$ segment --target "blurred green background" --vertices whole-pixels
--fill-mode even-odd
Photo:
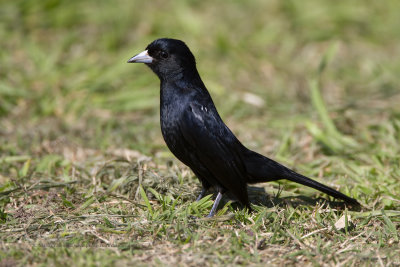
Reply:
[[[162,144],[157,130],[150,130],[158,124],[158,80],[145,66],[125,64],[128,58],[144,49],[149,42],[159,37],[170,37],[185,40],[197,58],[199,70],[225,120],[248,142],[257,139],[263,142],[263,131],[274,135],[274,127],[290,128],[305,123],[301,120],[315,118],[315,108],[310,104],[309,81],[318,76],[318,66],[329,47],[336,46],[336,51],[322,78],[322,94],[330,109],[345,128],[346,120],[356,122],[344,130],[351,131],[357,128],[361,119],[380,121],[392,112],[398,113],[400,61],[396,58],[399,53],[400,23],[398,12],[400,5],[398,1],[387,1],[383,4],[375,1],[222,1],[130,1],[126,0],[108,1],[64,1],[60,0],[26,1],[0,1],[1,68],[0,73],[0,116],[11,118],[9,128],[16,122],[28,118],[29,123],[48,118],[54,118],[68,128],[97,121],[93,125],[85,126],[85,132],[94,127],[101,127],[102,144],[96,141],[92,145],[108,145],[116,140],[130,147],[150,153],[149,143]],[[128,132],[129,142],[111,134],[114,129]],[[259,127],[261,136],[257,138],[247,131],[248,127]]]
[[[5,230],[18,227],[26,222],[13,207],[29,205],[35,215],[49,213],[41,198],[35,198],[36,186],[60,187],[56,198],[44,194],[54,206],[56,214],[71,222],[70,210],[81,214],[86,212],[107,213],[101,209],[116,199],[98,194],[115,190],[129,199],[137,199],[125,191],[138,187],[137,181],[121,174],[119,162],[110,161],[110,155],[122,155],[118,149],[129,149],[134,162],[143,155],[152,157],[143,179],[150,182],[146,185],[179,202],[177,211],[168,216],[187,226],[184,231],[189,231],[186,211],[197,193],[197,181],[169,152],[162,139],[159,127],[159,82],[156,76],[143,64],[126,64],[127,59],[141,51],[154,39],[165,37],[181,39],[186,42],[197,59],[198,70],[211,94],[223,119],[245,145],[357,198],[366,208],[374,211],[370,214],[356,213],[358,228],[349,234],[336,231],[332,238],[322,234],[318,242],[327,245],[326,250],[311,255],[330,255],[351,238],[352,245],[361,247],[360,251],[390,246],[398,241],[399,215],[393,210],[399,210],[400,148],[400,21],[399,17],[400,1],[332,1],[310,0],[199,1],[63,0],[0,0],[0,220]],[[285,233],[289,230],[299,236],[308,234],[309,229],[298,228],[314,220],[312,206],[310,210],[287,208],[280,212],[257,213],[251,216],[265,216],[266,222],[261,231],[274,233],[269,243],[288,248],[299,243]],[[224,232],[228,243],[232,241],[232,257],[227,262],[232,264],[257,262],[251,251],[255,237],[250,235],[241,239]],[[190,233],[184,232],[218,264],[229,245],[213,249],[209,242],[215,239],[214,232],[204,232],[199,238],[199,226]],[[144,231],[143,240],[159,234],[158,224],[144,227],[121,224],[125,232]],[[59,237],[68,240],[72,235],[77,241],[91,242],[79,227],[75,233],[65,234],[54,220],[42,222],[61,232]],[[316,191],[284,182],[284,195],[317,195]],[[133,205],[118,210],[118,214],[132,214],[150,223],[147,210]],[[23,261],[44,262],[40,248],[35,256],[29,256],[17,249],[6,252]],[[179,243],[173,236],[162,235],[160,243],[181,245],[180,229],[171,229],[170,221],[162,221],[163,228],[178,232]],[[106,179],[95,171],[104,162],[117,170]],[[336,223],[337,215],[331,211],[315,228]],[[29,242],[34,237],[3,234],[4,238]],[[266,190],[281,197],[280,187],[273,183]],[[360,231],[367,231],[375,242],[367,245]],[[154,214],[163,214],[153,196]],[[40,231],[32,230],[30,234],[48,241]],[[108,254],[95,254],[93,262],[99,262]],[[325,262],[323,257],[315,256],[310,262]],[[102,227],[112,225],[105,219],[97,223]],[[349,254],[340,254],[338,258],[347,262]],[[232,229],[242,229],[232,220]],[[362,262],[365,256],[351,254]],[[237,220],[248,221],[237,212]],[[137,246],[147,244],[138,237]],[[122,236],[112,232],[117,241]],[[286,226],[280,223],[291,217]],[[55,263],[60,256],[54,252]],[[89,256],[78,253],[77,258]],[[281,264],[286,259],[277,257]]]
[[[377,161],[383,169],[397,166],[400,152],[399,138],[400,97],[399,82],[400,23],[397,12],[400,6],[399,1],[386,1],[384,5],[375,1],[223,1],[89,1],[66,1],[60,0],[24,1],[0,1],[0,60],[0,132],[3,136],[0,151],[4,157],[26,155],[30,157],[42,157],[43,144],[64,138],[68,145],[102,150],[126,148],[138,151],[146,155],[173,159],[162,139],[159,128],[159,82],[156,76],[143,64],[126,64],[127,59],[141,51],[153,40],[162,37],[180,38],[188,44],[197,59],[199,72],[212,95],[222,117],[243,142],[252,149],[271,156],[291,166],[295,164],[312,176],[321,175],[318,170],[323,160],[354,166],[356,179],[363,184],[365,175],[372,175],[376,179],[371,169]],[[3,165],[2,173],[13,176],[17,171],[7,165]],[[339,171],[345,175],[349,175],[348,171]],[[397,176],[399,169],[392,171]]]
[[[199,1],[63,0],[0,0],[0,238],[0,264],[75,266],[128,265],[133,261],[143,264],[230,264],[325,265],[356,265],[372,262],[390,265],[399,256],[400,128],[400,1],[332,1],[310,0]],[[188,215],[202,217],[208,213],[211,201],[193,202],[200,188],[197,180],[189,170],[174,159],[162,140],[159,124],[159,80],[145,65],[125,63],[130,57],[140,52],[153,40],[162,37],[178,38],[186,42],[196,57],[199,71],[223,119],[245,145],[282,163],[356,198],[363,204],[362,212],[344,211],[352,216],[356,226],[340,231],[331,228],[345,212],[315,202],[321,194],[311,189],[285,182],[263,184],[265,191],[259,196],[264,202],[251,215],[228,205],[222,208],[216,222],[190,221]],[[79,247],[113,246],[111,250],[78,250],[50,249],[54,244]]]
[[[394,177],[398,177],[400,126],[399,59],[400,23],[397,12],[400,5],[399,1],[388,1],[383,5],[374,1],[333,2],[329,1],[226,1],[222,2],[202,1],[64,1],[60,0],[28,1],[0,1],[1,66],[0,71],[0,131],[2,138],[0,149],[4,163],[10,157],[24,156],[19,161],[31,158],[40,162],[45,142],[57,142],[64,137],[64,144],[104,151],[109,149],[124,148],[135,150],[146,155],[172,158],[161,137],[159,127],[159,81],[148,68],[140,64],[126,64],[127,59],[144,49],[152,40],[162,37],[170,37],[185,40],[197,58],[198,68],[217,105],[222,117],[244,143],[251,148],[275,158],[291,166],[296,165],[310,176],[321,176],[320,167],[323,161],[353,169],[353,174],[342,170],[335,174],[353,175],[366,194],[371,192],[364,178],[371,176],[368,181],[382,182],[389,167]],[[1,171],[6,175],[17,176],[19,166],[2,164]],[[44,153],[57,154],[57,148]],[[387,199],[386,205],[392,206],[394,201]]]

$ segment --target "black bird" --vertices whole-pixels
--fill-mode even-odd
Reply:
[[[221,119],[210,95],[199,75],[196,66],[195,58],[185,43],[177,39],[162,38],[154,41],[147,46],[146,50],[129,59],[128,63],[144,63],[160,78],[160,118],[162,135],[168,147],[175,156],[186,165],[190,167],[202,184],[202,190],[197,200],[201,199],[210,187],[214,187],[218,193],[208,217],[213,217],[224,192],[230,191],[241,203],[251,210],[248,198],[247,184],[273,181],[285,179],[314,188],[334,197],[341,199],[352,205],[360,205],[357,201],[331,188],[304,176],[262,155],[248,149],[239,141]]]

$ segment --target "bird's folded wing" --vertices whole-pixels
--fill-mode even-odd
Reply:
[[[238,151],[240,144],[216,113],[206,107],[196,103],[191,103],[188,109],[184,110],[183,119],[180,123],[180,129],[186,141],[191,145],[196,156],[200,163],[210,171],[221,185],[236,195],[242,193],[246,188],[245,169]]]

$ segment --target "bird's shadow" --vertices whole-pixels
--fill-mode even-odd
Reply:
[[[259,206],[263,206],[269,208],[280,206],[282,207],[287,206],[291,206],[295,208],[301,206],[310,206],[314,207],[323,203],[326,203],[329,207],[334,208],[339,210],[343,210],[347,207],[348,210],[355,211],[360,211],[361,207],[348,204],[343,201],[339,200],[328,200],[324,198],[314,198],[302,195],[296,196],[288,196],[284,197],[276,196],[272,196],[266,192],[265,188],[254,186],[248,186],[248,191],[249,199],[250,203]],[[232,201],[232,208],[242,208],[241,204],[234,199],[236,198],[228,194],[221,199],[220,207],[224,206],[228,201]]]

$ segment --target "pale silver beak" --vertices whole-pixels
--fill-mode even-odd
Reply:
[[[127,61],[127,63],[152,63],[153,59],[148,53],[148,50],[146,50],[134,56]]]

